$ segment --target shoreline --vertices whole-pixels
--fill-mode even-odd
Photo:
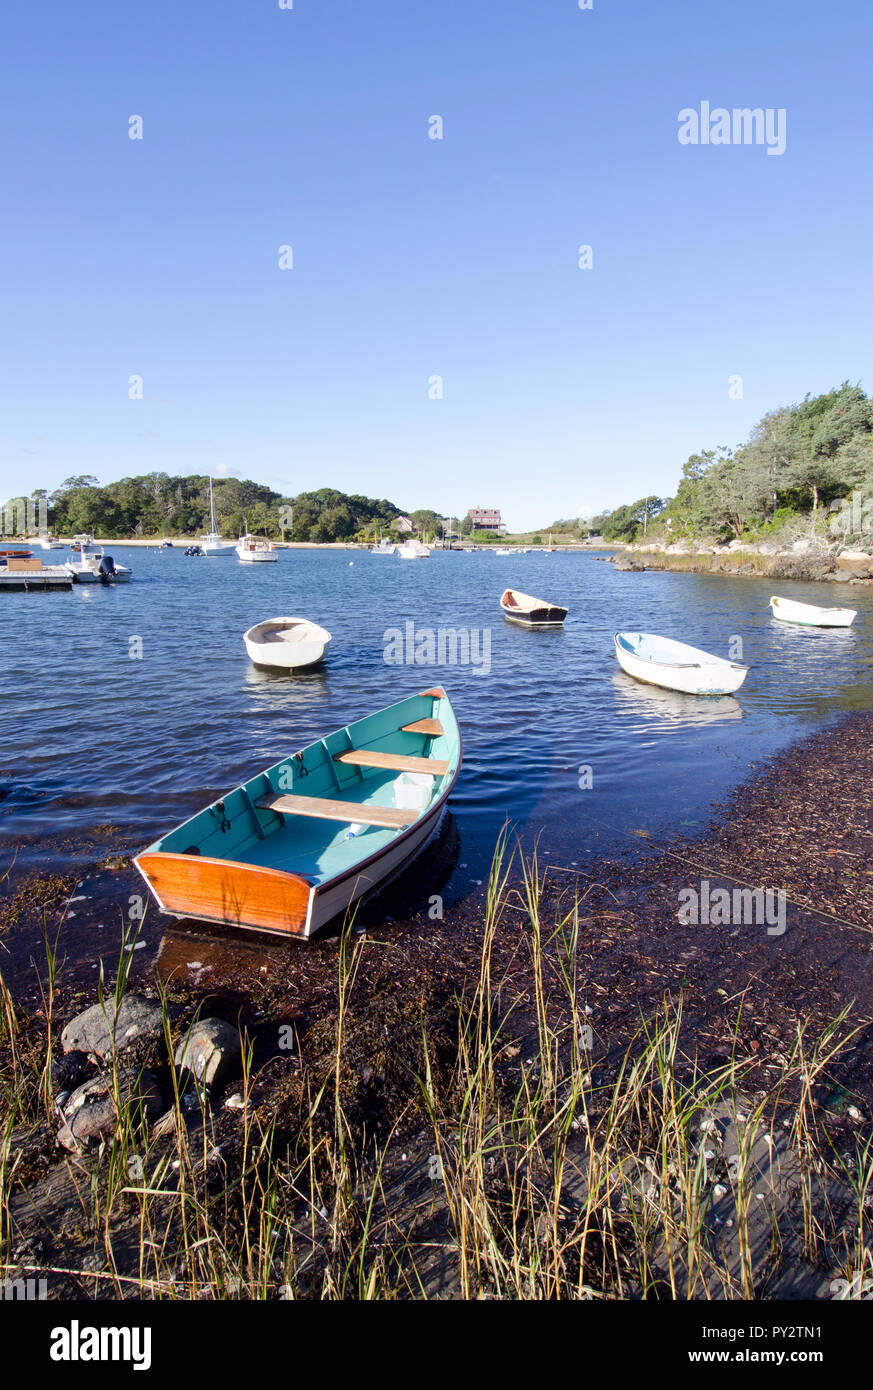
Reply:
[[[36,1077],[47,1046],[57,1074],[51,1104],[14,1072],[10,1038],[0,1030],[0,1086],[19,1113],[6,1194],[12,1225],[4,1276],[62,1268],[83,1273],[51,1278],[48,1297],[225,1297],[220,1271],[138,1248],[138,1223],[173,1212],[173,1146],[199,1208],[220,1220],[216,1194],[230,1187],[237,1195],[221,1247],[246,1249],[263,1216],[244,1178],[249,1126],[265,1147],[259,1181],[271,1200],[269,1221],[287,1238],[281,1273],[266,1258],[257,1278],[300,1297],[338,1297],[341,1271],[370,1219],[391,1267],[379,1265],[386,1297],[577,1297],[582,1282],[602,1298],[824,1297],[852,1232],[851,1202],[834,1157],[865,1139],[873,1110],[873,881],[866,869],[873,832],[873,713],[851,714],[771,758],[719,808],[702,834],[642,844],[647,853],[591,861],[582,871],[495,860],[491,909],[477,902],[434,922],[424,911],[398,922],[375,920],[293,950],[241,942],[229,974],[224,934],[167,926],[155,970],[137,973],[133,994],[160,1012],[176,1046],[199,1013],[248,1039],[254,1051],[248,1079],[231,1059],[223,1076],[180,1101],[159,1034],[97,1064],[60,1051],[60,1033],[94,998],[93,990],[66,992],[62,972],[39,1008],[14,1001],[20,1028],[14,1044]],[[785,931],[754,925],[685,926],[676,919],[679,894],[705,880],[708,892],[755,883],[787,893]],[[102,1129],[71,1155],[57,1148],[57,1097],[75,1130],[74,1083],[103,1095]],[[113,1194],[109,1154],[127,1146],[164,1174],[149,1198]],[[759,1128],[748,1147],[757,1204],[735,1198],[728,1161],[751,1115]],[[690,1265],[665,1256],[666,1231],[687,1218],[706,1247]],[[687,1117],[668,1107],[658,1058],[670,1056],[674,1087],[696,1097]],[[537,1271],[512,1284],[521,1247],[494,1254],[503,1241],[535,1242]],[[149,1075],[149,1094],[113,1110],[131,1082],[130,1061]],[[86,1212],[92,1180],[102,1193],[99,1223],[66,1219],[73,1202]],[[498,1184],[481,1165],[481,1124],[504,1177]],[[803,1220],[813,1214],[821,1224],[816,1252],[804,1247]],[[662,1167],[666,1140],[672,1160],[689,1178],[677,1187]],[[313,1233],[309,1214],[314,1198],[327,1214],[324,1234]],[[453,1215],[467,1203],[471,1225],[462,1239]],[[802,1213],[794,1191],[808,1182],[812,1208]],[[607,1215],[614,1239],[608,1250],[596,1234]],[[524,1115],[533,1139],[513,1139]],[[632,1095],[625,1057],[636,1058]]]
[[[198,536],[101,538],[94,536],[94,544],[102,547],[119,546],[160,550],[165,540],[169,540],[173,549],[183,549],[200,543],[203,538]],[[297,541],[273,541],[275,549],[324,550],[353,550],[371,552],[372,541],[302,542]],[[429,549],[462,552],[466,549],[489,551],[505,545],[512,546],[520,551],[526,547],[531,553],[540,553],[545,547],[539,546],[531,547],[529,541],[518,542],[503,539],[487,543],[468,541],[465,546],[445,546],[429,543]],[[563,553],[617,551],[625,549],[624,542],[600,542],[593,544],[581,541],[577,543],[555,543],[554,550]],[[37,554],[51,554],[40,550],[37,537],[19,539],[10,538],[10,544],[32,547]],[[72,541],[57,537],[65,550],[70,548]],[[225,541],[236,543],[230,536]]]
[[[762,549],[754,546],[704,547],[692,550],[677,546],[645,545],[635,543],[626,547],[614,563],[619,572],[663,571],[818,582],[865,584],[873,583],[873,555],[859,551],[846,551],[839,554],[817,547],[783,550]]]

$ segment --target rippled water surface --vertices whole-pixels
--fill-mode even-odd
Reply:
[[[765,756],[837,713],[873,705],[870,634],[873,592],[865,587],[794,583],[781,587],[790,597],[822,604],[851,604],[860,610],[854,629],[828,632],[789,627],[772,620],[767,604],[773,582],[666,573],[623,574],[590,553],[516,556],[436,552],[429,561],[408,562],[351,551],[281,551],[277,565],[240,566],[236,559],[190,559],[181,552],[111,547],[135,571],[131,584],[115,587],[79,586],[69,593],[0,595],[2,647],[2,793],[0,821],[5,860],[61,864],[79,834],[110,823],[121,828],[126,845],[140,847],[255,771],[356,717],[439,680],[450,692],[462,728],[465,757],[452,803],[460,840],[458,874],[468,878],[484,871],[499,827],[508,816],[529,842],[538,834],[555,863],[623,845],[641,827],[655,837],[668,829],[705,825],[708,809]],[[727,656],[729,639],[739,636],[751,673],[737,697],[705,700],[635,683],[616,666],[611,635],[621,628],[659,632]],[[241,635],[253,622],[283,614],[308,616],[334,633],[325,665],[295,678],[262,673],[248,662]],[[385,633],[410,621],[420,628],[490,629],[490,673],[463,664],[443,668],[385,664]],[[504,621],[497,602],[509,585],[570,607],[564,629],[534,633]],[[581,766],[590,766],[594,787],[580,790]],[[142,660],[129,657],[134,637],[142,638]]]

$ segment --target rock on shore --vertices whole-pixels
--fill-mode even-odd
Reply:
[[[873,583],[873,555],[863,552],[825,547],[808,540],[799,540],[789,548],[777,548],[766,543],[754,544],[735,541],[726,546],[712,545],[693,548],[679,544],[666,545],[659,543],[630,545],[615,557],[615,570],[630,572],[658,570],[803,580],[820,582]]]
[[[201,1083],[208,1086],[215,1085],[229,1076],[240,1059],[240,1040],[237,1031],[221,1019],[210,1018],[195,1022],[176,1047],[174,1061],[177,1067],[188,1071]]]
[[[162,1012],[159,1006],[150,1001],[131,995],[124,997],[117,1011],[114,1000],[105,1000],[90,1007],[67,1024],[61,1035],[61,1045],[65,1053],[82,1052],[105,1061],[112,1056],[113,1050],[124,1051],[136,1043],[152,1041],[160,1036],[163,1027]]]

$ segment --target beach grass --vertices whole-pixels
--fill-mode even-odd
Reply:
[[[57,1123],[51,1081],[59,960],[47,939],[42,1008],[25,1019],[0,977],[0,1277],[12,1279],[39,1272],[62,1297],[198,1299],[691,1299],[760,1297],[790,1258],[853,1279],[868,1274],[873,1141],[859,1139],[854,1154],[834,1152],[822,1125],[817,1099],[821,1084],[853,1037],[846,1012],[816,1034],[798,1017],[794,1045],[764,1090],[738,1051],[715,1067],[699,1064],[685,1034],[682,998],[669,995],[616,1056],[592,1026],[579,964],[579,899],[544,918],[542,878],[535,853],[516,862],[505,833],[497,845],[488,885],[477,972],[436,1016],[423,1007],[404,1045],[405,1092],[377,1124],[363,1118],[354,1098],[369,1001],[358,985],[361,962],[374,945],[348,921],[337,952],[334,1006],[310,1039],[304,1034],[292,1076],[277,1083],[254,1067],[251,1039],[240,1029],[237,1078],[223,1100],[166,1065],[164,1114],[149,1123],[138,1086],[144,1068],[117,1052],[104,1066],[117,1120],[98,1151],[74,1160],[75,1227],[48,1260],[35,1257],[32,1233],[52,1219],[17,1137]],[[100,984],[100,996],[116,1006],[127,986],[131,941],[124,939],[115,981]],[[181,1025],[163,991],[163,1054],[172,1056]],[[497,967],[496,943],[512,933],[515,968]],[[791,1201],[777,1201],[780,1171],[792,1193]]]

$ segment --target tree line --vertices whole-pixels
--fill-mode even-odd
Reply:
[[[846,508],[847,497],[873,498],[873,403],[859,386],[845,382],[839,387],[815,397],[807,395],[801,402],[769,412],[756,425],[747,441],[734,449],[722,446],[694,453],[686,460],[674,498],[649,496],[606,513],[585,524],[608,540],[638,541],[644,535],[657,539],[752,538],[777,534],[803,518],[812,531],[851,534],[844,523],[845,515],[870,516],[870,507]]]
[[[7,515],[24,517],[26,500],[34,504],[30,515],[38,514],[39,503],[44,503],[48,529],[61,536],[90,532],[103,538],[196,536],[210,530],[209,476],[203,475],[176,477],[156,472],[101,485],[95,477],[86,474],[68,478],[53,493],[37,487],[28,499],[12,499],[4,505]],[[244,529],[276,539],[325,543],[370,537],[377,531],[390,535],[399,534],[398,521],[405,514],[416,524],[435,534],[442,519],[430,508],[406,513],[386,499],[376,499],[327,488],[286,496],[251,480],[221,478],[212,480],[216,528],[225,538],[236,538]]]

